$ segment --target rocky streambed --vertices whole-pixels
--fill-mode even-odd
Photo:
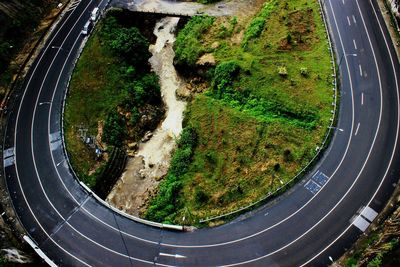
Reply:
[[[175,141],[179,136],[182,130],[183,113],[185,109],[186,103],[176,98],[176,92],[179,87],[183,85],[175,70],[173,63],[174,56],[173,45],[175,38],[175,30],[180,18],[170,17],[166,17],[157,22],[154,30],[154,34],[157,38],[156,43],[149,48],[152,55],[149,61],[154,72],[159,76],[160,82],[162,99],[166,108],[166,117],[153,133],[148,133],[142,140],[138,147],[136,154],[128,159],[126,169],[106,199],[111,204],[127,213],[138,216],[142,212],[145,207],[147,201],[156,189],[160,179],[167,173],[171,157],[171,154],[175,146]]]

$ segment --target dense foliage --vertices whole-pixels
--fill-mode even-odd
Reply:
[[[195,16],[188,22],[177,37],[175,44],[175,64],[182,67],[188,66],[193,68],[197,60],[200,55],[205,52],[205,48],[200,41],[200,36],[205,32],[213,25],[214,19],[213,17],[205,16]]]
[[[0,1],[0,79],[0,101],[4,93],[4,89],[1,89],[2,86],[7,86],[10,82],[12,78],[12,75],[16,73],[18,69],[9,67],[10,62],[20,50],[39,23],[40,19],[48,12],[50,8],[54,6],[54,1],[46,0],[36,0],[28,1],[15,0],[11,1]]]
[[[98,25],[89,39],[74,71],[66,104],[65,123],[67,148],[73,165],[80,178],[90,186],[95,188],[104,161],[97,161],[94,151],[83,144],[80,137],[79,128],[87,129],[87,136],[97,137],[102,131],[101,140],[108,146],[107,153],[115,147],[125,150],[126,143],[136,142],[142,138],[145,132],[154,129],[163,116],[163,112],[159,82],[157,75],[152,72],[147,61],[150,56],[148,49],[149,42],[135,26],[125,20],[123,11],[109,11],[106,16]]]
[[[176,46],[176,63],[184,68],[184,74],[191,78],[203,80],[210,88],[203,93],[197,94],[188,106],[185,120],[196,131],[198,142],[194,150],[178,150],[176,160],[170,170],[183,170],[184,175],[170,175],[160,188],[161,200],[167,204],[152,202],[150,217],[179,224],[197,224],[199,220],[230,212],[275,192],[294,177],[313,158],[325,135],[332,116],[332,73],[325,29],[320,16],[318,0],[269,0],[261,4],[256,15],[239,15],[235,17],[215,17],[212,23],[206,22],[207,17],[192,18],[178,34]],[[211,64],[198,63],[201,57]],[[192,86],[197,89],[197,81]],[[174,191],[172,195],[164,193]]]
[[[197,145],[197,134],[194,128],[190,126],[184,127],[184,129],[177,143],[177,149],[174,154],[171,163],[167,176],[160,184],[158,194],[151,202],[146,214],[147,219],[159,222],[171,223],[176,211],[183,205],[178,201],[181,188],[182,188],[182,181],[183,177],[187,172],[193,156],[194,150]]]

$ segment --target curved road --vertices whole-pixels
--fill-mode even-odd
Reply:
[[[330,263],[330,258],[337,259],[362,233],[383,207],[391,194],[400,174],[399,134],[399,63],[375,0],[327,0],[323,2],[325,12],[336,51],[341,75],[341,98],[338,128],[330,146],[318,164],[305,179],[277,200],[231,223],[216,228],[196,230],[191,232],[177,232],[149,226],[132,221],[106,207],[80,185],[69,168],[63,150],[61,130],[61,116],[63,100],[68,80],[83,37],[80,32],[90,12],[99,2],[83,0],[77,6],[66,13],[28,74],[22,92],[16,93],[14,104],[9,114],[4,143],[4,172],[7,184],[16,212],[29,235],[55,264],[65,266],[233,266],[241,265],[256,266],[324,266]]]

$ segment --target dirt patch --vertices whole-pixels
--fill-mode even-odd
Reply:
[[[303,10],[300,10],[290,13],[287,20],[287,25],[289,33],[286,37],[281,40],[279,46],[279,50],[289,50],[296,49],[304,51],[307,51],[311,49],[311,42],[310,38],[315,38],[313,34],[315,30],[315,23],[312,9],[307,9]]]

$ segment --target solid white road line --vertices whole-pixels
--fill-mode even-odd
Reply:
[[[369,2],[372,7],[374,11],[375,16],[380,28],[381,33],[385,41],[386,47],[390,57],[391,61],[392,68],[395,78],[396,87],[397,101],[397,111],[398,109],[397,124],[396,139],[394,149],[393,147],[391,158],[385,173],[382,178],[380,183],[374,194],[370,199],[367,206],[369,206],[379,191],[388,173],[394,157],[394,153],[396,150],[398,143],[399,132],[400,118],[400,98],[398,78],[395,67],[394,66],[394,62],[393,57],[390,51],[388,43],[380,22],[376,11],[373,5],[370,0]],[[308,261],[301,266],[304,266],[309,263],[324,252],[336,242],[351,228],[352,224],[351,224],[333,241],[327,246],[312,258]],[[372,48],[372,43],[369,37],[369,35],[358,1],[356,1],[358,8],[360,14],[363,21],[364,27],[367,33],[368,39],[369,39],[371,48]],[[372,50],[372,51],[374,55],[374,50]],[[376,63],[376,56],[375,61]],[[375,143],[375,138],[374,141]]]
[[[288,220],[294,216],[306,207],[322,190],[332,179],[330,179],[321,189],[320,191],[311,198],[301,207],[296,211],[289,216],[282,220],[267,228],[255,233],[245,237],[238,239],[220,243],[205,245],[180,245],[164,243],[160,243],[160,245],[171,247],[184,248],[197,248],[214,247],[226,245],[236,243],[244,240],[249,239],[264,233]],[[349,77],[351,97],[352,107],[352,121],[351,126],[350,133],[353,132],[354,126],[354,112],[355,114],[354,105],[354,89],[349,64],[347,57],[344,57],[343,61],[344,60]],[[236,264],[226,265],[227,266],[232,266],[244,264],[256,261],[274,254],[282,250],[298,240],[318,225],[327,215],[318,222],[318,223],[311,228],[305,233],[293,241],[281,248],[276,251],[272,252],[267,255],[261,256],[259,258],[241,263]],[[330,177],[332,178],[343,164],[344,160],[347,155],[352,139],[352,135],[350,134],[345,152],[340,161],[338,165]],[[341,36],[339,30],[338,30],[343,54],[346,54]],[[335,24],[338,29],[338,25],[335,16]],[[328,215],[336,208],[337,204],[328,214]],[[329,0],[326,1],[330,3]],[[352,189],[350,187],[349,191]]]
[[[18,170],[18,165],[16,161],[15,168],[18,184],[20,188],[23,198],[29,210],[37,224],[43,232],[47,237],[53,243],[60,249],[73,258],[78,261],[85,266],[89,266],[88,264],[75,256],[65,249],[54,240],[51,235],[47,232],[39,221],[32,209],[27,199],[20,180]],[[48,49],[50,44],[51,44],[63,27],[73,13],[71,12],[57,31],[46,47],[43,53],[39,59],[29,79],[24,91],[18,110],[15,126],[17,129],[19,120],[20,113],[25,96],[28,88],[36,72],[36,71]],[[17,131],[15,131],[14,136],[14,146],[16,146],[16,137]],[[89,5],[89,2],[85,9],[86,10]]]

